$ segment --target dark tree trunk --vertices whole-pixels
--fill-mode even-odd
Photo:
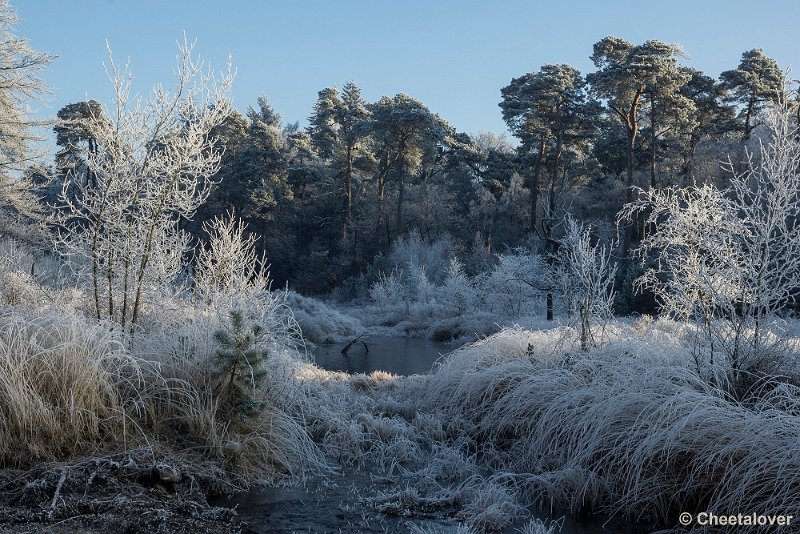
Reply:
[[[403,214],[404,192],[405,154],[406,147],[405,142],[401,142],[398,147],[398,165],[397,169],[398,189],[398,194],[395,231],[397,235],[401,235],[403,231]]]
[[[529,186],[530,188],[531,207],[530,220],[530,233],[536,233],[537,212],[539,189],[539,183],[542,166],[542,162],[544,157],[545,141],[543,136],[540,142],[537,160],[531,178]]]
[[[651,149],[650,172],[651,176],[650,183],[651,190],[656,187],[656,163],[657,149],[656,145],[657,139],[657,135],[656,128],[657,122],[655,99],[652,93],[650,98],[651,108]]]
[[[398,174],[398,196],[396,218],[396,234],[398,235],[402,234],[403,230],[403,214],[404,192],[404,182],[402,172],[403,165],[401,164],[400,168],[400,172]]]
[[[352,178],[353,172],[353,149],[352,145],[347,146],[346,161],[345,182],[344,201],[344,215],[342,227],[342,237],[345,238],[352,219],[352,196],[353,182]]]
[[[746,115],[745,120],[745,127],[744,138],[745,140],[749,139],[752,130],[751,121],[752,116],[755,106],[756,100],[754,96],[751,96],[748,103]]]

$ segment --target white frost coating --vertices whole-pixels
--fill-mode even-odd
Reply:
[[[637,250],[644,261],[653,256],[656,261],[636,283],[654,292],[667,313],[681,319],[692,319],[700,325],[702,347],[696,365],[704,373],[719,355],[726,359],[730,370],[728,376],[710,378],[739,384],[750,372],[764,367],[766,358],[773,349],[775,316],[792,303],[800,285],[800,142],[789,109],[785,107],[771,110],[767,122],[771,135],[770,142],[760,144],[760,158],[749,156],[744,171],[736,173],[732,162],[728,165],[731,172],[730,188],[721,190],[710,184],[680,188],[639,190],[640,198],[623,209],[621,217],[630,221],[644,213],[649,229]]]
[[[157,84],[146,100],[131,95],[131,75],[127,68],[116,65],[112,59],[108,74],[114,88],[114,107],[103,115],[91,117],[85,125],[96,141],[97,149],[88,155],[90,181],[66,180],[60,199],[65,208],[56,213],[60,229],[55,243],[68,262],[91,281],[96,317],[112,319],[132,329],[138,321],[148,293],[164,290],[184,268],[183,258],[189,238],[178,226],[179,220],[191,217],[210,193],[211,177],[218,171],[221,153],[210,133],[232,110],[228,97],[233,76],[231,70],[217,78],[203,71],[192,55],[193,44],[184,39],[177,56],[175,87],[169,90]]]

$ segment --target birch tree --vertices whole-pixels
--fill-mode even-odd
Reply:
[[[639,191],[639,199],[625,207],[621,215],[629,219],[637,213],[648,213],[647,222],[654,230],[642,240],[637,252],[642,258],[653,257],[655,263],[637,283],[655,293],[665,311],[681,319],[693,319],[699,323],[705,335],[712,366],[716,353],[727,357],[732,380],[737,383],[768,347],[769,322],[794,302],[800,287],[800,142],[788,107],[771,110],[767,118],[772,138],[761,144],[759,154],[749,156],[745,170],[737,174],[730,162],[727,167],[731,173],[730,188],[721,191],[711,184],[678,189]]]
[[[14,33],[14,26],[20,21],[7,0],[0,0],[0,171],[4,174],[10,170],[21,170],[32,160],[28,145],[39,138],[33,134],[32,128],[38,124],[27,116],[27,104],[46,93],[47,89],[39,74],[53,59],[49,54],[34,51],[27,40],[17,37]]]
[[[228,96],[233,76],[230,67],[226,73],[215,75],[193,56],[193,44],[185,39],[179,46],[174,86],[169,89],[157,84],[146,99],[132,95],[130,69],[111,60],[108,74],[114,88],[114,106],[102,114],[94,113],[86,119],[85,126],[95,142],[95,150],[87,155],[87,163],[95,183],[90,185],[81,180],[66,179],[60,199],[66,209],[58,211],[56,245],[74,269],[85,276],[91,287],[95,314],[98,319],[111,319],[133,332],[140,318],[143,305],[149,293],[166,288],[183,268],[182,259],[190,238],[178,227],[180,220],[190,218],[209,194],[212,178],[219,168],[221,152],[210,132],[230,114],[231,106]]]
[[[54,59],[50,55],[34,51],[27,40],[14,35],[14,28],[18,21],[17,15],[6,0],[0,0],[0,235],[6,233],[18,236],[25,234],[25,224],[19,224],[21,220],[38,219],[41,215],[37,199],[31,192],[32,184],[20,174],[36,158],[29,145],[38,139],[33,128],[39,124],[28,116],[28,104],[48,91],[40,76],[40,72]]]
[[[613,316],[614,286],[614,278],[616,274],[616,265],[611,256],[612,247],[592,242],[591,228],[579,223],[569,215],[565,221],[565,235],[557,254],[557,262],[558,268],[554,276],[565,291],[572,291],[572,304],[576,309],[580,325],[580,340],[581,350],[587,351],[591,347],[596,345],[595,332],[602,323]]]

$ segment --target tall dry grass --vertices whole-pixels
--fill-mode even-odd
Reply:
[[[135,393],[142,376],[139,364],[127,353],[117,337],[106,326],[89,324],[75,317],[67,317],[51,313],[30,317],[6,310],[0,316],[0,465],[20,465],[39,460],[53,460],[68,454],[84,454],[99,450],[108,444],[125,438],[127,419],[131,409],[141,401]]]
[[[94,322],[76,313],[66,314],[61,311],[20,311],[11,306],[0,310],[0,467],[23,467],[42,462],[113,453],[143,447],[156,451],[183,451],[203,462],[213,462],[242,487],[251,482],[264,482],[288,475],[302,476],[307,472],[321,469],[325,463],[318,447],[312,442],[296,407],[304,394],[291,378],[302,356],[276,336],[270,346],[266,381],[255,394],[266,406],[260,415],[244,423],[221,415],[219,392],[210,370],[216,348],[212,333],[223,325],[221,314],[195,310],[186,304],[171,321],[149,321],[160,326],[130,337],[111,324]]]
[[[475,443],[483,462],[502,474],[529,500],[535,500],[553,508],[576,512],[600,511],[674,527],[679,512],[800,514],[800,388],[781,380],[764,381],[760,391],[742,403],[700,378],[693,369],[691,354],[674,323],[658,322],[641,333],[621,324],[611,328],[611,344],[586,354],[570,348],[569,332],[509,330],[450,355],[431,378],[419,404],[420,409],[439,412],[445,421],[463,421],[457,430]]]

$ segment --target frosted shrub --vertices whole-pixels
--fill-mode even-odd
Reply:
[[[452,257],[445,279],[440,291],[442,301],[457,314],[462,314],[473,309],[478,303],[479,295],[478,290],[473,280],[465,273],[463,265],[457,258]]]
[[[550,283],[549,267],[542,257],[523,248],[516,248],[509,253],[499,255],[497,264],[488,275],[483,276],[481,286],[488,310],[508,318],[514,318],[524,314],[531,313],[537,302],[542,301],[542,292]]]
[[[413,303],[416,307],[418,312],[422,312],[423,315],[430,315],[433,306],[435,306],[439,291],[437,286],[430,281],[424,266],[416,265],[410,265],[408,275],[409,301]]]
[[[61,279],[61,271],[63,266],[57,255],[36,250],[31,247],[27,247],[13,238],[5,237],[0,240],[0,263],[5,269],[28,273],[32,279],[50,286],[56,286]]]
[[[432,282],[439,284],[443,281],[448,270],[450,261],[455,253],[455,248],[449,236],[443,236],[432,242],[428,242],[422,238],[417,230],[413,230],[407,235],[399,238],[393,242],[388,257],[392,265],[398,269],[407,271],[411,268],[423,268]]]
[[[304,340],[313,343],[336,343],[351,340],[363,332],[364,328],[358,320],[341,312],[321,301],[313,298],[305,297],[293,291],[288,291],[286,303],[302,331]]]
[[[477,476],[467,480],[465,492],[469,497],[463,508],[459,513],[459,517],[465,519],[465,524],[482,532],[491,531],[496,531],[508,526],[518,516],[524,512],[524,508],[520,505],[513,489],[509,488],[490,479],[486,480],[481,477]]]
[[[213,311],[224,320],[234,311],[243,314],[248,320],[258,324],[264,329],[266,337],[285,345],[293,344],[292,340],[300,340],[300,328],[287,304],[288,291],[271,291],[268,267],[265,256],[256,254],[255,246],[258,236],[254,234],[246,235],[246,224],[230,215],[227,219],[216,218],[203,227],[209,235],[208,247],[200,250],[195,271],[195,302]]]
[[[208,248],[201,248],[198,255],[195,273],[195,292],[202,298],[210,302],[221,298],[226,300],[233,296],[249,296],[269,290],[269,274],[265,256],[256,254],[254,245],[258,238],[255,234],[246,235],[246,224],[229,213],[227,220],[216,216],[211,222],[203,223],[203,228],[209,236]]]
[[[597,328],[613,316],[612,307],[614,299],[614,291],[613,286],[616,269],[611,257],[611,248],[604,245],[591,243],[590,228],[578,223],[569,216],[566,222],[566,234],[557,254],[557,263],[560,267],[559,285],[566,291],[570,292],[571,302],[579,319],[580,327],[581,350],[586,350],[597,343],[594,335]]]
[[[553,521],[551,520],[544,521],[538,518],[534,518],[520,530],[520,534],[558,534],[561,530],[564,522],[562,517],[560,520]]]
[[[402,279],[402,274],[395,268],[390,274],[380,273],[377,281],[370,287],[370,296],[373,302],[377,304],[382,312],[390,309],[396,306],[405,304],[407,300],[407,292]]]

